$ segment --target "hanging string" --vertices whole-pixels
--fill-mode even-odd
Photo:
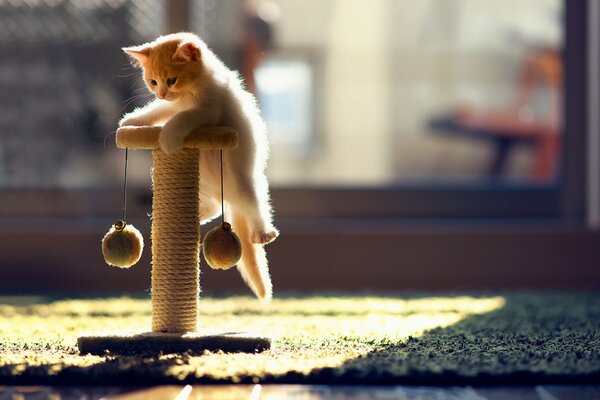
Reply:
[[[222,208],[221,220],[223,228],[225,228],[224,211],[224,186],[223,181],[224,183],[223,174],[223,151],[221,148],[220,153],[220,174],[221,194],[221,210]]]
[[[123,195],[123,221],[126,221],[127,211],[127,183],[128,161],[128,148],[125,148],[125,159],[124,174]]]

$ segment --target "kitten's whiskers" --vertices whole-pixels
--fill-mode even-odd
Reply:
[[[104,148],[106,148],[106,140],[111,136],[116,134],[116,131],[113,131],[109,132],[109,133],[105,135],[103,143]]]
[[[152,95],[154,94],[149,94],[146,93],[142,94],[134,95],[125,101],[125,105],[122,107],[121,112],[123,112],[131,103],[144,99],[151,100]]]
[[[139,72],[135,71],[129,74],[125,74],[123,75],[117,74],[116,77],[121,78],[127,78],[133,76],[138,75],[138,73]]]

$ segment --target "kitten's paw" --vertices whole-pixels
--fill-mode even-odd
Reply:
[[[255,231],[253,234],[251,239],[254,244],[260,244],[264,245],[269,243],[275,240],[279,234],[276,228],[271,227],[270,229],[264,230]]]
[[[119,127],[128,126],[143,126],[148,125],[146,122],[139,118],[131,117],[127,117],[127,115],[126,114],[119,122]]]
[[[159,140],[160,148],[167,154],[171,154],[177,152],[183,148],[184,138],[177,135],[169,134],[163,130],[159,136]]]

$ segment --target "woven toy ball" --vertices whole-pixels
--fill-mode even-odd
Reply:
[[[128,268],[138,262],[141,256],[143,248],[143,238],[140,232],[133,225],[129,225],[120,219],[113,226],[105,236],[102,241],[102,251],[105,261],[109,265],[124,268]]]
[[[214,269],[221,269],[226,270],[236,265],[240,260],[242,252],[241,244],[239,239],[232,229],[230,224],[225,222],[209,231],[204,238],[202,246],[204,257],[210,267]]]

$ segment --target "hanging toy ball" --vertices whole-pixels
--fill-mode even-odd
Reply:
[[[209,231],[204,238],[202,246],[204,257],[210,267],[214,269],[221,269],[226,270],[236,265],[241,258],[242,250],[241,244],[239,239],[232,229],[230,224],[225,222]]]
[[[102,241],[102,250],[105,261],[108,265],[124,268],[128,268],[138,262],[141,256],[143,247],[143,238],[141,234],[133,225],[128,225],[123,221],[119,219],[104,237]]]

